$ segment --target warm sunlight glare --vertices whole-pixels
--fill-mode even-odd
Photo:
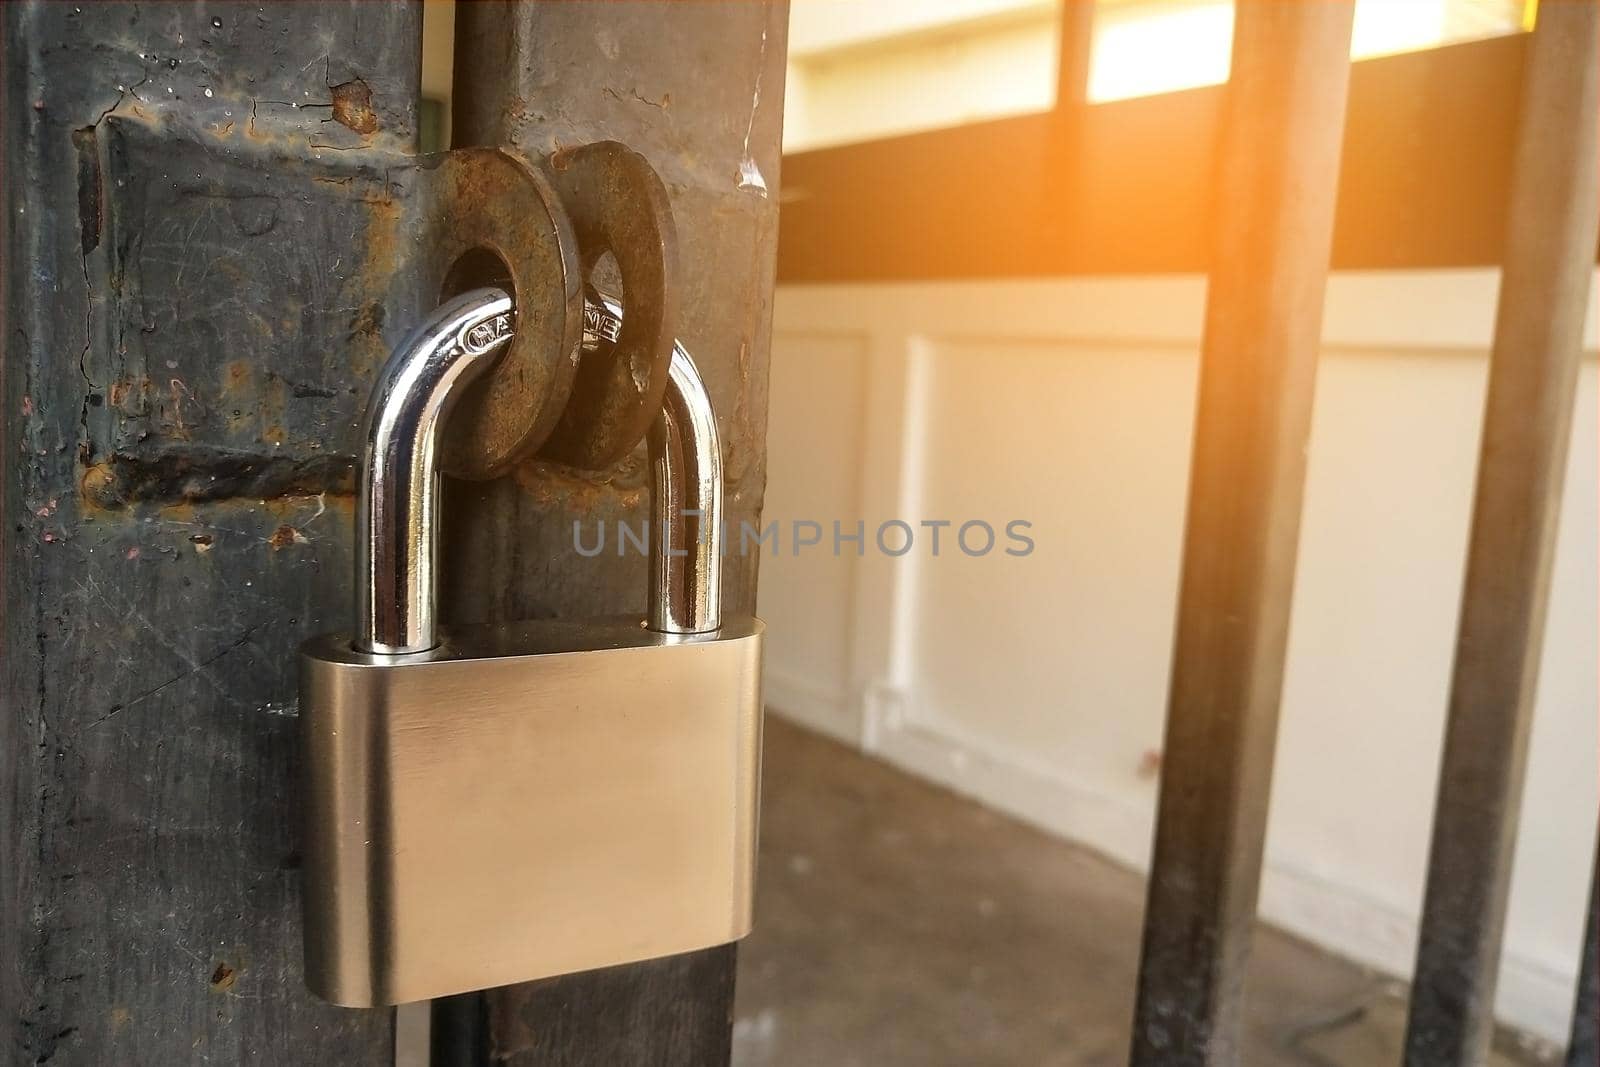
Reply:
[[[1149,0],[1142,2],[1100,5],[1096,12],[1087,97],[1093,102],[1101,102],[1220,83],[1227,79],[1230,65],[1233,5],[1229,0]]]
[[[1220,83],[1227,79],[1230,64],[1233,11],[1232,0],[1101,0],[1096,12],[1088,91],[1091,102],[1102,102]],[[1357,0],[1352,35],[1351,58],[1359,60],[1527,29],[1530,0]]]

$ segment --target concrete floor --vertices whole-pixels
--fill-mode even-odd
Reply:
[[[1143,903],[1143,878],[1102,859],[768,715],[756,930],[741,947],[735,1032],[735,1067],[1094,1067],[1125,1064]],[[1253,1067],[1376,1067],[1398,1063],[1404,1016],[1403,987],[1273,930],[1258,934],[1249,981],[1242,1062]],[[1492,1062],[1498,1067],[1555,1063],[1555,1051],[1503,1034]]]

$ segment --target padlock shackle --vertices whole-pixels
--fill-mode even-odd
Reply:
[[[488,367],[511,334],[512,298],[499,289],[478,289],[449,300],[406,337],[381,370],[366,410],[357,525],[357,604],[354,648],[367,653],[404,654],[428,651],[439,643],[435,605],[438,514],[438,443],[444,419],[465,385]],[[721,558],[724,533],[722,463],[719,434],[709,395],[689,352],[675,344],[663,406],[647,436],[652,470],[650,578],[646,626],[656,632],[690,634],[717,631],[721,625]],[[620,320],[622,308],[612,297],[596,293],[605,310]]]
[[[716,421],[708,393],[692,358],[680,343],[674,346],[662,411],[653,423],[648,438],[652,474],[650,578],[647,627],[658,632],[691,634],[715,631],[721,627],[721,562],[724,527],[722,454]]]
[[[650,576],[647,627],[657,632],[690,634],[717,631],[721,625],[721,557],[725,533],[722,457],[718,429],[710,398],[691,355],[681,344],[675,342],[669,366],[669,380],[661,411],[647,436],[652,473],[650,528]],[[587,289],[583,350],[587,356],[614,343],[625,311],[620,302],[610,294],[591,286]]]
[[[355,649],[368,653],[399,654],[425,651],[438,645],[435,584],[439,476],[436,463],[441,425],[464,385],[489,367],[512,334],[513,299],[501,289],[483,288],[464,293],[446,302],[406,337],[386,362],[375,383],[364,415],[356,545],[357,563]]]

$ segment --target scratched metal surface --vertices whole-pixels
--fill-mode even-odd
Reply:
[[[0,1032],[9,1062],[69,1064],[348,1064],[385,1062],[392,1044],[390,1014],[346,1012],[317,1003],[300,982],[295,795],[294,648],[303,637],[345,621],[350,575],[350,466],[355,424],[372,368],[402,327],[382,313],[397,261],[393,220],[408,177],[385,174],[414,139],[420,4],[8,4],[4,7],[5,350],[0,383],[0,470],[4,470],[4,704],[0,734]]]
[[[787,5],[780,0],[739,4],[636,0],[612,4],[463,5],[457,12],[456,143],[507,145],[533,159],[565,146],[613,137],[643,154],[661,175],[669,193],[679,240],[679,338],[693,354],[713,399],[723,442],[730,528],[759,516],[764,488],[768,345],[775,258]],[[445,610],[463,621],[629,611],[644,605],[645,567],[638,554],[572,558],[572,520],[581,519],[591,535],[597,522],[641,521],[648,501],[643,446],[616,468],[592,475],[541,462],[526,463],[501,483],[447,485],[449,557],[477,561],[474,567],[447,568]],[[729,559],[725,587],[730,611],[753,611],[757,559]]]

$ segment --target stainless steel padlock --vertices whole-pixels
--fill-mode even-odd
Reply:
[[[754,618],[720,619],[721,454],[710,400],[687,352],[675,350],[664,408],[651,431],[651,550],[647,617],[515,623],[438,634],[434,616],[437,438],[451,401],[511,334],[512,302],[499,290],[475,290],[444,305],[387,362],[368,405],[359,510],[356,633],[316,637],[301,648],[300,715],[305,768],[305,946],[308,985],[326,1000],[349,1006],[375,1006],[436,997],[698,949],[737,940],[751,929],[759,786],[762,622]]]

